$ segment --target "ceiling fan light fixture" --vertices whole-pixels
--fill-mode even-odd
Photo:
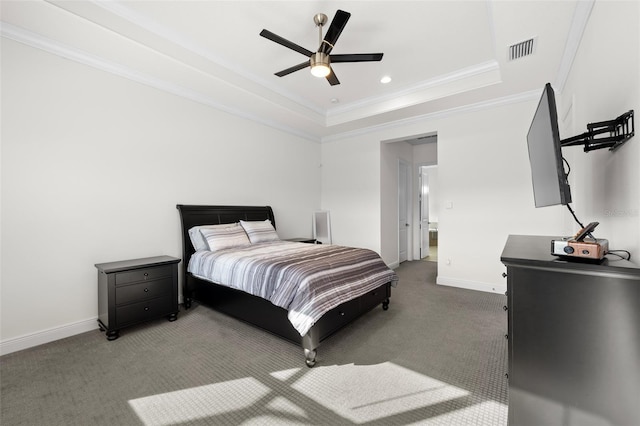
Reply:
[[[323,78],[328,76],[331,72],[330,65],[329,55],[321,52],[317,52],[310,56],[310,61],[311,73],[316,77]]]
[[[317,65],[312,68],[311,67],[311,72],[315,77],[322,78],[327,77],[330,73],[330,68],[325,65]]]

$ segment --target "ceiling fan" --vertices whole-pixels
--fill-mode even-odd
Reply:
[[[364,54],[330,54],[351,15],[350,13],[338,9],[329,27],[324,38],[322,38],[322,27],[327,23],[327,15],[320,13],[316,14],[313,19],[319,31],[319,49],[315,52],[310,51],[265,29],[261,31],[260,35],[306,56],[310,59],[274,74],[277,76],[282,77],[289,74],[307,67],[311,67],[311,73],[317,77],[325,77],[332,86],[340,84],[340,82],[333,71],[330,63],[360,62],[379,61],[383,58],[383,53]]]

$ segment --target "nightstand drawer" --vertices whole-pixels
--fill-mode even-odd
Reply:
[[[116,273],[115,280],[115,284],[118,285],[126,284],[140,281],[144,281],[164,277],[170,277],[172,273],[172,267],[170,264],[165,266],[139,269]]]
[[[160,317],[176,309],[178,307],[172,305],[172,298],[168,296],[143,301],[122,306],[116,308],[116,316],[118,324],[121,327],[129,324],[136,323]]]
[[[116,305],[154,298],[172,292],[173,278],[169,276],[162,279],[138,283],[136,284],[118,286],[115,290],[115,301]]]

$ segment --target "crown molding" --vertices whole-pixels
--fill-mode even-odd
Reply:
[[[377,113],[386,112],[434,99],[432,94],[424,93],[438,87],[491,72],[499,74],[499,67],[497,61],[491,61],[435,78],[384,96],[367,98],[360,101],[350,103],[341,107],[325,110],[297,95],[288,91],[266,79],[259,77],[246,69],[207,49],[195,41],[116,1],[109,1],[89,0],[95,5],[106,11],[154,34],[159,37],[203,58],[279,95],[321,116],[324,120],[323,125],[328,126],[340,123],[345,123],[369,115],[373,109]],[[495,40],[492,17],[490,12],[491,2],[487,0],[488,11],[492,32],[492,37],[495,51]],[[405,97],[405,101],[399,103]]]
[[[253,121],[278,130],[315,142],[320,142],[319,138],[309,133],[298,130],[247,112],[221,103],[201,93],[167,81],[142,73],[116,62],[105,59],[82,50],[61,43],[11,24],[0,21],[1,36],[31,47],[42,50],[60,57],[95,68],[168,93],[211,107],[238,117]]]
[[[207,49],[193,40],[157,22],[145,15],[135,11],[125,6],[117,1],[111,1],[89,0],[95,5],[135,25],[148,31],[165,40],[177,45],[190,52],[202,57],[219,66],[227,69],[244,78],[268,89],[311,111],[324,117],[325,113],[323,109],[288,91],[284,90],[279,86],[266,79],[262,78],[242,67]]]
[[[572,19],[571,25],[565,45],[563,54],[554,86],[561,94],[563,91],[569,75],[581,41],[596,0],[582,0],[577,2]]]
[[[326,126],[345,123],[374,114],[378,114],[428,101],[444,95],[434,95],[432,91],[436,88],[456,92],[455,88],[448,88],[447,85],[457,81],[470,80],[483,75],[487,78],[499,79],[499,67],[496,61],[491,61],[461,70],[408,87],[403,90],[379,97],[371,97],[336,108],[328,110],[323,109],[301,97],[288,91],[268,80],[258,76],[246,69],[207,49],[196,41],[159,23],[151,18],[126,6],[118,1],[110,1],[88,0],[94,5],[128,22],[207,60],[216,65],[226,69],[251,82],[283,97],[311,112],[323,120],[319,124]],[[491,2],[486,0],[487,7],[495,50],[495,38],[491,13]],[[479,86],[486,85],[486,81],[480,81]],[[238,90],[245,90],[240,87],[236,86]]]
[[[79,49],[74,48],[5,22],[0,22],[0,28],[2,37],[13,40],[22,44],[116,75],[219,110],[293,135],[317,143],[331,142],[365,134],[412,124],[423,121],[444,118],[463,113],[493,108],[504,105],[536,99],[539,95],[538,91],[528,92],[417,116],[409,118],[323,137],[319,137],[246,112],[220,103],[211,98],[193,90],[141,73],[116,62],[107,60]],[[455,81],[459,78],[489,69],[494,69],[494,65],[490,62],[461,73],[453,73],[437,81]],[[423,88],[437,82],[432,81],[424,84]]]
[[[437,77],[386,95],[366,99],[330,109],[326,112],[293,95],[289,94],[207,50],[193,41],[124,6],[118,2],[106,2],[91,0],[93,4],[152,33],[237,74],[241,77],[263,87],[324,118],[324,122],[315,123],[325,127],[328,134],[332,125],[349,123],[370,115],[378,115],[398,109],[398,101],[403,101],[402,107],[418,104],[436,98],[447,97],[446,93],[428,94],[434,90],[441,92],[452,91],[461,84],[471,84],[477,79],[492,81],[499,77],[500,71],[498,62],[493,60]],[[29,46],[172,94],[307,140],[319,143],[334,141],[364,134],[476,110],[529,99],[516,95],[490,101],[450,109],[325,136],[286,125],[275,119],[269,119],[236,106],[225,104],[201,92],[143,73],[119,63],[92,54],[5,22],[0,22],[1,36]],[[559,93],[563,91],[593,7],[596,0],[585,0],[577,2],[555,85]],[[247,91],[235,85],[238,90]],[[273,102],[261,97],[267,102]]]
[[[478,76],[481,80],[478,87],[484,86],[495,83],[500,81],[500,68],[497,61],[493,60],[482,63],[433,78],[383,96],[369,98],[343,106],[333,108],[327,112],[327,125],[333,125],[351,121],[351,116],[340,120],[340,116],[345,116],[349,114],[362,118],[372,114],[358,114],[357,111],[376,109],[377,114],[403,108],[450,95],[454,93],[459,93],[460,89],[454,84],[466,81],[471,81]],[[433,89],[442,88],[445,92],[435,96]]]
[[[382,131],[432,120],[452,117],[457,115],[491,109],[517,103],[538,100],[540,94],[539,90],[534,90],[480,102],[430,113],[379,125],[363,128],[356,130],[333,135],[322,138],[322,143],[331,142],[358,136],[374,132]]]

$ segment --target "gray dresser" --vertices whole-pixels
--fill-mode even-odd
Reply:
[[[551,241],[555,237],[510,235],[500,259],[507,266],[507,290],[509,379],[509,426],[530,425],[637,425],[640,420],[640,268],[625,260],[618,260],[612,255],[598,263],[564,260],[550,254]]]

